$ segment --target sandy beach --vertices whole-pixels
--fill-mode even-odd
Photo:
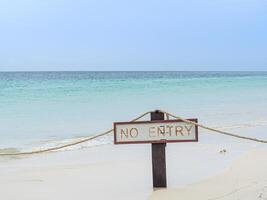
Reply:
[[[202,181],[198,183],[176,189],[163,190],[155,192],[149,199],[151,200],[176,199],[207,199],[211,200],[220,199],[228,200],[237,199],[247,200],[260,199],[267,199],[267,176],[266,172],[267,166],[267,157],[266,159],[267,150],[266,148],[258,150],[255,150],[243,156],[239,159],[225,171],[217,175],[206,180]]]
[[[242,199],[254,199],[266,197],[267,178],[265,174],[267,163],[267,149],[261,146],[255,147],[252,152],[245,148],[237,144],[234,147],[222,145],[193,143],[189,144],[167,144],[167,172],[168,190],[153,191],[152,184],[151,145],[104,145],[96,147],[67,151],[49,153],[25,157],[1,158],[0,163],[0,177],[1,199],[21,200],[74,199],[95,199],[99,200],[110,199],[180,199],[235,199],[239,197]],[[228,149],[226,153],[219,153],[224,148]],[[260,148],[262,150],[254,150]]]
[[[266,108],[267,104],[266,82],[267,73],[215,72],[41,72],[17,73],[0,73],[1,104],[0,121],[0,154],[37,151],[65,147],[57,151],[27,156],[0,157],[0,200],[83,200],[88,199],[101,200],[114,199],[118,200],[195,199],[266,199],[266,181],[267,146],[259,141],[266,140],[267,118]],[[145,123],[136,123],[134,127],[122,129],[123,126],[118,126],[115,132],[121,127],[121,141],[136,142],[171,139],[173,143],[168,143],[166,149],[167,189],[153,190],[151,144],[114,144],[114,134],[102,135],[112,128],[115,122],[128,122],[146,112],[148,115],[138,121],[145,121],[154,118],[146,111],[161,109],[186,119],[197,118],[199,123],[221,131],[211,132],[199,127],[199,131],[184,124],[169,124],[165,126]],[[224,130],[241,137],[256,138],[258,142],[223,135]],[[96,134],[102,134],[99,138],[87,141]],[[163,129],[167,129],[166,134],[162,134]],[[162,154],[152,158],[161,158]],[[170,119],[176,118],[169,115]]]
[[[267,200],[267,36],[267,0],[188,1],[176,0],[161,1],[83,0],[70,1],[62,0],[6,0],[0,1],[0,200]]]

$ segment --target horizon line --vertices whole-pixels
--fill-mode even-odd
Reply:
[[[2,71],[0,69],[0,73],[7,72],[267,72],[267,70],[9,70],[11,71],[6,70]]]

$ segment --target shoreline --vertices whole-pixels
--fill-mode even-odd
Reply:
[[[2,188],[1,195],[4,199],[18,199],[22,200],[41,199],[53,199],[60,196],[60,199],[72,199],[78,195],[78,199],[88,199],[90,195],[94,199],[112,199],[141,199],[154,198],[157,193],[153,193],[152,182],[151,149],[151,145],[114,145],[108,144],[90,148],[79,149],[38,155],[0,159],[0,187]],[[166,149],[167,167],[167,179],[169,188],[175,188],[179,187],[186,188],[191,185],[222,173],[232,165],[240,156],[245,154],[249,149],[245,146],[241,147],[237,143],[234,147],[217,144],[192,144],[168,144]],[[226,148],[227,152],[223,154],[219,151]]]
[[[149,200],[178,199],[185,199],[189,200],[198,199],[207,199],[211,200],[220,199],[226,200],[235,199],[242,199],[246,200],[261,199],[267,199],[267,176],[266,172],[267,166],[267,147],[262,148],[256,149],[250,151],[233,162],[233,164],[222,172],[210,177],[196,183],[190,184],[184,187],[172,188],[159,190],[154,192],[149,198]]]

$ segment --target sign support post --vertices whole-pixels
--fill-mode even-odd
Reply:
[[[186,121],[191,121],[197,123],[198,119],[188,119],[185,121],[177,119],[173,120],[164,120],[164,113],[157,110],[151,113],[151,117],[150,121],[114,122],[114,144],[151,144],[152,162],[153,184],[154,188],[167,188],[166,163],[166,159],[165,152],[167,143],[182,142],[198,142],[198,126],[192,123]]]
[[[152,150],[152,162],[153,182],[153,186],[154,188],[161,187],[165,188],[167,187],[166,172],[166,160],[165,153],[166,143],[164,142],[162,143],[153,143],[151,144]],[[151,113],[151,121],[160,120],[164,120],[164,113],[157,111]]]

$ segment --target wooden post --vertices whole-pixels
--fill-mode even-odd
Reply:
[[[167,187],[166,174],[166,164],[165,151],[166,143],[152,143],[152,162],[153,182],[153,187]],[[164,113],[157,111],[151,113],[151,121],[158,120],[164,120]]]

